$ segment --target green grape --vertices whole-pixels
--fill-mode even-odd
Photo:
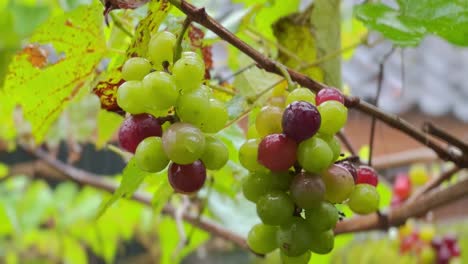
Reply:
[[[205,120],[199,125],[202,131],[206,133],[216,133],[225,127],[226,123],[228,120],[228,113],[226,108],[224,104],[220,101],[216,99],[212,98],[209,101],[209,108]]]
[[[274,226],[265,225],[260,223],[253,226],[249,232],[247,236],[247,244],[252,251],[259,254],[267,254],[275,250],[278,246],[276,238],[277,237],[278,227]]]
[[[253,139],[258,138],[260,137],[256,129],[255,124],[253,124],[248,127],[247,135],[247,139]]]
[[[335,206],[328,202],[321,202],[319,206],[315,208],[307,209],[305,211],[305,216],[306,220],[309,224],[312,230],[320,232],[328,230],[334,228],[339,219],[339,215],[338,211]]]
[[[157,110],[165,110],[175,105],[178,95],[177,90],[172,78],[168,73],[164,72],[152,72],[144,77],[143,81],[143,86],[146,90],[150,92],[151,97],[146,99],[146,101],[150,100],[150,104],[145,107],[150,108]]]
[[[294,209],[294,204],[292,200],[289,195],[284,192],[278,191],[271,191],[266,194],[258,199],[257,204],[257,213],[262,222],[268,225],[280,225],[288,223],[291,219],[293,215]]]
[[[369,184],[357,184],[354,189],[349,198],[348,205],[350,209],[354,212],[358,214],[368,214],[377,211],[379,206],[380,198],[378,193],[375,187]]]
[[[320,176],[315,174],[307,173],[300,173],[294,177],[290,187],[291,195],[295,203],[300,207],[305,209],[312,208],[319,206],[324,199],[325,191],[325,186]]]
[[[121,71],[123,79],[127,81],[133,80],[137,80],[139,81],[143,79],[151,70],[151,64],[147,59],[139,57],[132,57],[134,58],[129,58],[124,64]]]
[[[273,187],[275,190],[288,191],[293,180],[294,176],[288,172],[271,172],[268,174],[272,179],[273,183]]]
[[[171,125],[163,134],[162,139],[163,147],[166,154],[171,160],[178,164],[183,165],[190,164],[194,162],[199,159],[202,155],[204,151],[205,147],[205,137],[199,129],[192,125],[187,123],[180,122]]]
[[[298,162],[306,171],[319,173],[328,167],[332,162],[333,157],[333,153],[328,144],[323,140],[317,137],[312,137],[300,143],[298,149],[297,156],[298,154]]]
[[[354,179],[348,170],[338,165],[334,164],[321,174],[326,187],[325,199],[332,203],[341,203],[348,199],[352,192],[354,188]]]
[[[141,105],[141,100],[146,100],[147,96],[144,92],[143,86],[141,81],[128,81],[119,86],[117,93],[117,102],[120,107],[125,111],[131,114],[136,114],[145,113],[146,109],[142,103]]]
[[[293,217],[288,223],[281,226],[278,232],[277,238],[279,247],[282,253],[288,256],[296,257],[305,254],[309,249],[312,242],[312,238],[314,235],[307,222],[303,218],[299,217]]]
[[[196,58],[191,56],[185,56],[176,61],[172,69],[172,72],[174,76],[175,81],[179,90],[185,92],[193,91],[199,87],[202,83],[205,73],[205,66],[202,60]]]
[[[260,142],[260,139],[248,139],[239,149],[239,160],[242,166],[248,170],[253,172],[258,171],[267,171],[267,169],[258,162],[258,146]]]
[[[184,51],[183,53],[182,51],[181,58],[190,58],[194,59],[199,60],[200,63],[203,64],[204,64],[203,58],[197,53],[192,51]]]
[[[299,256],[295,257],[291,257],[286,255],[282,252],[280,253],[280,257],[283,264],[308,264],[310,260],[311,256],[311,252],[309,251],[307,251],[307,252]]]
[[[328,144],[333,153],[333,156],[332,161],[336,161],[340,156],[341,152],[341,145],[337,137],[335,135],[328,140],[325,141],[328,143]]]
[[[342,128],[343,128],[346,123],[347,119],[347,108],[343,104],[339,102],[334,100],[329,100],[331,101],[326,101],[321,104],[317,107],[320,113],[321,117],[321,125],[318,132],[326,134],[332,135],[338,132]]]
[[[310,90],[306,88],[296,88],[290,93],[289,94],[286,99],[286,105],[288,105],[295,101],[305,101],[310,103],[313,105],[315,105],[315,94]]]
[[[154,137],[149,137],[140,142],[135,152],[135,158],[137,166],[142,170],[150,172],[158,172],[164,169],[168,164],[169,160],[165,154],[163,149],[162,140],[160,137],[156,137],[152,136]]]
[[[320,254],[327,254],[332,251],[332,250],[334,246],[334,235],[333,230],[327,230],[327,231],[316,233],[312,236],[312,241],[310,245],[310,249],[313,253]]]
[[[284,191],[288,190],[292,177],[292,176],[287,173],[278,173],[258,172],[254,172],[245,177],[242,182],[242,190],[245,197],[252,202],[256,203],[260,197],[264,195],[273,190]]]
[[[281,108],[282,109],[284,109],[285,105],[285,97],[283,96],[273,96],[268,99],[268,105]]]
[[[201,159],[206,168],[210,170],[218,170],[222,168],[228,162],[229,158],[229,152],[225,144],[221,140],[216,138],[212,136],[207,136],[205,139],[205,148],[203,153],[200,159]]]
[[[266,106],[261,109],[256,118],[256,129],[260,137],[264,137],[270,134],[281,133],[282,131],[282,124],[281,126],[283,112],[281,108],[273,106]]]
[[[210,111],[210,99],[211,95],[208,90],[204,87],[200,87],[200,88],[191,92],[181,94],[178,99],[176,105],[176,112],[182,121],[190,123],[199,126],[210,117],[208,115]]]
[[[163,69],[163,62],[166,61],[172,64],[173,60],[174,53],[174,49],[176,42],[176,36],[170,32],[166,31],[161,31],[154,35],[150,40],[148,46],[148,57],[158,71]]]

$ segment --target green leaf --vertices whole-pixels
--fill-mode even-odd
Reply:
[[[107,209],[120,198],[127,198],[131,196],[138,188],[145,178],[147,176],[152,174],[141,170],[137,165],[133,157],[128,163],[124,169],[122,175],[122,180],[120,185],[111,198],[101,204],[98,213],[98,218],[104,214]]]
[[[34,181],[28,188],[19,202],[17,206],[18,219],[20,220],[21,228],[25,230],[38,228],[41,223],[49,217],[53,207],[54,202],[52,193],[49,187],[45,182],[41,181]]]
[[[76,264],[87,263],[87,254],[84,247],[80,243],[80,242],[73,238],[68,236],[64,236],[62,240],[63,245],[63,257],[64,263],[71,264]]]
[[[169,183],[167,176],[167,171],[162,172],[164,173],[158,173],[158,175],[151,176],[152,180],[157,182],[155,183],[156,187],[153,196],[152,200],[153,214],[158,215],[166,204],[169,199],[174,192],[172,188]]]
[[[6,94],[12,101],[21,105],[26,120],[31,123],[33,135],[37,142],[41,142],[50,126],[57,118],[64,107],[90,79],[95,73],[94,69],[101,60],[106,50],[106,46],[102,29],[102,4],[96,3],[90,6],[83,6],[71,12],[53,17],[37,29],[30,39],[31,44],[15,56],[9,68],[4,87]],[[41,54],[45,52],[55,52],[57,61],[49,61]]]
[[[103,147],[112,137],[118,129],[123,121],[123,117],[115,113],[104,110],[100,110],[98,115],[97,124],[98,129],[97,134],[96,147],[99,149]]]
[[[45,21],[48,17],[51,11],[49,6],[39,4],[37,5],[28,5],[20,3],[14,1],[10,3],[9,8],[13,16],[14,20],[14,28],[15,32],[22,36],[27,36],[33,32],[36,27]]]

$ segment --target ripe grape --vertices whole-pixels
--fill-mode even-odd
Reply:
[[[291,219],[293,215],[294,209],[294,204],[290,196],[284,192],[280,191],[271,191],[266,194],[258,199],[257,204],[257,214],[264,224],[271,225],[280,225],[288,223]]]
[[[442,245],[438,250],[437,255],[437,264],[449,264],[450,262],[451,257],[452,257],[451,253],[449,249],[446,245]]]
[[[373,185],[367,184],[357,184],[354,189],[349,198],[348,204],[350,209],[354,212],[360,214],[368,214],[374,212],[378,210],[380,198],[378,193],[376,189]]]
[[[300,87],[302,88],[298,88],[294,89],[291,93],[290,92],[286,99],[286,105],[288,105],[296,101],[304,101],[309,103],[315,105],[315,94],[310,90],[306,88],[304,88]]]
[[[210,133],[215,133],[219,131],[224,128],[228,119],[228,113],[226,108],[224,104],[220,101],[213,98],[209,100],[209,106],[208,111],[206,117],[203,122],[199,124],[200,128],[203,132]]]
[[[341,203],[345,201],[350,196],[353,191],[354,187],[354,179],[348,171],[342,167],[334,164],[335,165],[330,166],[327,170],[322,173],[322,178],[325,184],[325,199],[332,203]]]
[[[145,89],[149,92],[151,97],[146,100],[150,99],[150,105],[146,108],[152,108],[158,110],[165,110],[173,106],[176,102],[178,95],[176,87],[171,75],[165,72],[160,71],[158,72],[153,72],[149,74],[144,77],[142,82]]]
[[[201,157],[204,151],[205,145],[205,137],[199,129],[192,125],[187,123],[180,122],[171,125],[163,134],[162,139],[164,150],[166,154],[170,159],[176,163],[181,164],[189,164],[193,162]]]
[[[295,101],[289,105],[285,110],[282,117],[282,122],[283,132],[288,136],[293,139],[297,141],[298,143],[311,137],[315,135],[319,129],[321,122],[321,118],[320,114],[315,106],[307,102],[303,101]]]
[[[278,248],[277,239],[276,240],[278,229],[279,228],[275,226],[271,226],[260,223],[253,226],[249,232],[247,236],[247,244],[252,251],[258,254],[265,254],[269,253]]]
[[[400,174],[396,176],[396,180],[395,180],[393,188],[393,192],[398,196],[403,199],[403,200],[408,198],[410,196],[411,192],[411,183],[409,177],[405,174]]]
[[[281,251],[280,253],[280,257],[282,261],[283,264],[308,264],[311,257],[311,252],[309,251],[301,255],[296,257],[292,257],[288,256]]]
[[[312,230],[316,231],[321,232],[334,228],[339,219],[339,215],[338,211],[335,206],[328,202],[321,202],[319,206],[315,208],[307,209],[305,211],[305,218],[308,222]]]
[[[355,183],[357,182],[357,170],[356,168],[351,162],[347,161],[343,161],[336,164],[346,169],[351,174],[353,178]]]
[[[135,152],[135,157],[136,163],[140,169],[145,171],[152,172],[158,172],[164,169],[168,165],[169,161],[163,150],[162,141],[160,137],[149,137],[140,142]]]
[[[272,171],[277,172],[282,171],[286,171],[293,166],[296,160],[297,145],[295,141],[289,138],[283,134],[272,134],[265,137],[260,143],[258,147],[258,161],[263,165]]]
[[[239,149],[239,161],[243,167],[250,171],[254,172],[257,171],[267,171],[267,169],[258,162],[258,148],[260,141],[260,139],[248,139]]]
[[[266,106],[261,109],[256,118],[255,122],[257,131],[260,137],[264,137],[270,134],[281,133],[282,130],[281,125],[281,120],[283,112],[282,112],[281,108],[273,106]]]
[[[198,160],[190,164],[183,165],[172,162],[169,167],[168,172],[168,176],[169,182],[175,191],[179,193],[188,194],[196,192],[201,189],[206,179],[206,169],[201,161]]]
[[[175,42],[176,44],[176,36],[170,32],[166,31],[161,31],[154,35],[150,40],[148,44],[148,57],[152,62],[154,66],[157,70],[163,70],[163,62],[166,61],[171,65],[173,61]]]
[[[203,62],[200,58],[195,58],[199,55],[192,55],[190,56],[182,56],[174,65],[172,69],[173,76],[176,83],[180,91],[187,92],[192,91],[198,88],[202,83],[205,73],[205,66]]]
[[[371,167],[363,165],[360,165],[357,171],[357,179],[356,183],[359,184],[367,183],[368,184],[375,186],[377,186],[378,182],[378,176],[376,171]]]
[[[332,162],[333,157],[333,153],[328,144],[323,140],[317,137],[313,137],[304,141],[299,144],[297,154],[297,158],[299,163],[306,171],[319,173],[328,167]]]
[[[321,125],[319,131],[321,133],[329,135],[332,135],[336,133],[346,124],[347,118],[347,109],[341,102],[333,101],[328,101],[324,102],[318,106],[318,110],[320,114],[321,118]]]
[[[161,137],[162,133],[162,130],[160,122],[152,116],[147,114],[142,114],[138,115],[132,115],[125,119],[119,130],[118,136],[119,140],[120,146],[129,152],[134,153],[139,143],[146,138],[152,136]]]
[[[313,239],[314,235],[309,227],[308,223],[304,219],[300,217],[295,217],[285,225],[281,226],[278,232],[278,242],[281,252],[288,256],[296,257],[305,254],[309,249]]]
[[[327,101],[328,101],[332,100],[340,102],[342,104],[344,104],[344,97],[342,93],[338,89],[334,88],[324,88],[326,89],[321,89],[317,94],[315,100],[316,98],[316,105],[318,106]]]
[[[310,245],[310,249],[313,253],[320,254],[327,254],[332,251],[332,250],[334,246],[334,235],[333,230],[327,230],[327,231],[316,233],[312,236],[312,241]]]
[[[181,120],[198,126],[210,118],[208,115],[210,107],[210,99],[211,95],[206,87],[203,86],[193,91],[184,93],[180,95],[177,101],[176,106],[176,112]]]
[[[291,195],[295,203],[300,207],[306,209],[311,208],[318,207],[324,198],[325,192],[325,186],[320,176],[314,174],[303,172],[295,176],[292,182],[290,187]]]
[[[146,111],[145,105],[140,102],[142,101],[146,101],[148,96],[144,90],[143,86],[141,81],[128,81],[120,85],[117,91],[117,105],[125,111],[131,114],[138,114],[145,113]]]
[[[132,57],[134,58],[129,58],[124,64],[121,71],[123,79],[127,81],[134,80],[140,81],[141,80],[148,74],[150,73],[151,69],[151,64],[147,59],[139,57]]]
[[[207,169],[212,170],[218,170],[222,168],[228,162],[229,158],[229,152],[225,144],[220,140],[212,136],[205,137],[205,148],[203,153],[200,158],[203,163]]]

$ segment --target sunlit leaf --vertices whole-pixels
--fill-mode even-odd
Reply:
[[[100,110],[98,115],[97,124],[98,129],[97,134],[96,146],[98,149],[103,147],[112,137],[118,129],[121,124],[123,120],[122,116],[115,113],[104,110]]]

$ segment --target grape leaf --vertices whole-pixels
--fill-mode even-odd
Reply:
[[[395,44],[403,46],[416,46],[426,35],[433,34],[445,39],[454,44],[464,46],[468,46],[468,2],[465,0],[447,1],[443,0],[398,0],[399,9],[395,9],[381,3],[368,3],[355,7],[355,13],[356,17],[365,23],[367,27],[380,32],[387,38],[393,41]]]
[[[22,106],[24,116],[31,124],[34,137],[37,142],[41,142],[50,126],[57,118],[64,107],[78,92],[94,74],[94,70],[101,60],[106,50],[106,46],[102,28],[102,6],[96,3],[89,6],[82,6],[73,11],[51,18],[36,30],[30,39],[30,45],[16,55],[9,66],[4,88],[6,94],[16,103]]]
[[[103,147],[111,138],[115,133],[123,121],[123,117],[115,113],[106,111],[101,109],[98,114],[97,121],[97,125],[98,129],[97,134],[96,146],[98,149]]]

